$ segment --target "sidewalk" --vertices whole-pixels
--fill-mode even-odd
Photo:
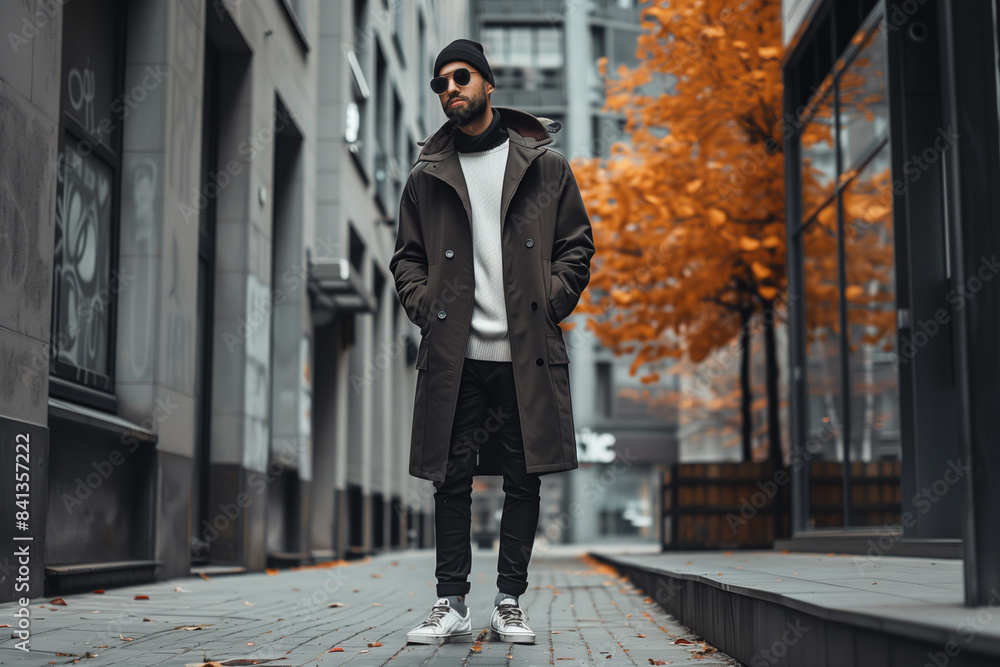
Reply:
[[[911,667],[1000,666],[1000,592],[995,592],[989,606],[974,608],[964,607],[962,560],[954,559],[758,551],[719,552],[713,551],[621,555],[595,548],[597,559],[612,565],[684,623],[726,653],[749,665],[869,665]]]
[[[475,550],[470,602],[474,634],[440,645],[406,645],[405,633],[424,619],[434,601],[433,552],[426,550],[391,553],[348,564],[264,573],[182,579],[65,597],[65,606],[51,604],[49,598],[31,601],[31,654],[14,649],[15,640],[4,638],[0,645],[0,665],[84,664],[89,665],[168,666],[201,665],[208,661],[269,665],[538,665],[596,663],[607,665],[739,665],[702,641],[606,565],[584,557],[580,547],[537,550],[532,562],[530,588],[521,600],[537,638],[537,645],[515,645],[491,641],[488,625],[495,588],[496,551]],[[0,604],[0,624],[15,625],[13,603]]]

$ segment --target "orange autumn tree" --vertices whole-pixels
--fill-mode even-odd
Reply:
[[[610,160],[578,161],[575,171],[593,220],[598,254],[582,310],[590,315],[588,325],[602,342],[617,351],[637,353],[631,371],[646,370],[645,381],[655,382],[666,359],[685,356],[697,363],[738,336],[741,347],[741,405],[744,459],[749,461],[752,422],[748,356],[751,319],[764,313],[770,456],[778,466],[781,462],[777,368],[774,322],[786,285],[785,215],[781,59],[783,53],[779,0],[687,0],[648,3],[641,12],[645,31],[638,39],[636,68],[621,67],[607,82],[607,109],[625,114],[630,142],[615,144]],[[672,81],[666,93],[649,94],[651,83]]]

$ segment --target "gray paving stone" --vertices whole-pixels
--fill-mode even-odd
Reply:
[[[474,551],[473,589],[467,600],[472,612],[473,634],[438,645],[406,645],[405,633],[424,619],[434,600],[433,551],[391,553],[339,567],[285,570],[274,576],[258,573],[185,579],[65,597],[68,605],[55,611],[34,606],[49,600],[33,601],[32,655],[13,650],[13,640],[0,639],[0,665],[41,664],[72,661],[72,656],[55,656],[55,652],[84,655],[88,650],[98,655],[85,661],[86,665],[167,665],[201,664],[204,659],[278,659],[274,665],[469,665],[487,667],[494,665],[649,664],[650,659],[672,664],[737,665],[721,653],[697,655],[700,644],[672,644],[679,637],[697,643],[697,637],[611,570],[582,559],[579,550],[551,548],[535,552],[530,583],[521,603],[538,638],[536,645],[517,645],[493,641],[488,627],[495,590],[496,552]],[[0,617],[10,614],[13,605],[0,605]],[[199,630],[183,630],[179,627],[205,625]],[[135,600],[135,595],[147,595],[150,600]]]

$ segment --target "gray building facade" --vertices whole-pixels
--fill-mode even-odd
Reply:
[[[290,0],[16,0],[0,7],[0,189],[0,441],[11,462],[22,444],[25,477],[1,482],[4,514],[25,522],[5,529],[31,541],[30,597],[217,570],[251,570],[340,558],[427,542],[429,493],[405,473],[412,388],[412,333],[395,299],[387,272],[398,191],[420,139],[436,124],[425,88],[429,61],[463,19],[463,3]],[[0,599],[14,599],[17,568],[7,551],[0,566]]]

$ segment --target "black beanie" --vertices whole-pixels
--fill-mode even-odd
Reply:
[[[434,64],[434,77],[438,76],[440,69],[449,62],[460,61],[468,63],[474,67],[490,84],[495,86],[495,81],[493,73],[485,56],[483,47],[480,43],[467,39],[457,39],[445,47],[438,55]]]

